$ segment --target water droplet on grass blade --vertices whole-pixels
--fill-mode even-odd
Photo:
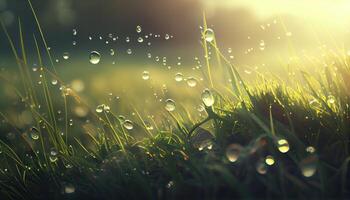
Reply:
[[[335,97],[333,95],[329,95],[327,98],[327,102],[330,104],[334,104],[335,102]]]
[[[132,54],[132,50],[131,49],[127,49],[127,54],[130,55]]]
[[[207,107],[211,107],[213,105],[215,101],[214,97],[209,89],[206,89],[202,92],[201,97],[203,102]]]
[[[30,137],[34,140],[38,140],[39,138],[39,132],[37,128],[33,127],[31,128],[30,129]]]
[[[268,155],[267,157],[266,155],[265,162],[266,164],[271,166],[272,165],[275,163],[274,157],[270,155]]]
[[[128,130],[132,130],[133,129],[133,125],[132,121],[128,120],[125,120],[123,123],[124,128],[126,128]]]
[[[100,53],[99,53],[96,51],[92,51],[89,56],[90,63],[93,64],[98,64],[100,61],[101,56]]]
[[[171,99],[167,99],[166,102],[165,109],[170,112],[174,111],[176,107],[175,102],[175,101]]]
[[[212,29],[208,28],[207,28],[204,33],[205,40],[208,42],[212,42],[214,39],[214,31]]]
[[[73,184],[69,183],[67,183],[66,185],[65,183],[64,189],[64,193],[69,194],[71,194],[75,192],[75,186]]]
[[[240,155],[242,150],[242,146],[238,144],[233,144],[229,145],[226,149],[226,155],[227,159],[231,162],[236,162],[238,159]]]
[[[59,80],[53,79],[51,82],[52,85],[57,85],[58,81]]]
[[[143,32],[142,31],[142,29],[140,25],[139,24],[136,28],[136,32],[139,33]]]
[[[183,80],[183,74],[181,73],[177,73],[175,76],[175,81],[180,82]]]
[[[277,141],[278,149],[281,153],[287,153],[289,151],[290,147],[288,141],[284,139],[281,139]]]
[[[316,155],[312,155],[303,159],[300,163],[300,168],[303,175],[303,176],[307,177],[311,177],[312,176],[316,173],[317,167],[318,159]]]
[[[197,84],[197,79],[196,79],[193,77],[189,77],[187,80],[187,82],[188,86],[193,87],[195,87]]]
[[[150,79],[150,75],[148,71],[144,71],[142,75],[143,80],[149,80]]]
[[[70,56],[68,52],[64,52],[63,55],[63,59],[67,60],[67,58],[68,60]]]

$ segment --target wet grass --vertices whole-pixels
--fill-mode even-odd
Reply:
[[[15,48],[14,42],[3,25],[3,30],[9,41],[18,68],[19,80],[12,80],[4,70],[0,74],[4,105],[1,110],[0,161],[0,199],[178,199],[293,198],[350,198],[349,156],[350,114],[349,102],[350,88],[348,83],[350,79],[349,60],[345,53],[334,54],[328,57],[329,65],[320,68],[321,72],[311,74],[300,70],[297,77],[289,74],[284,81],[259,74],[256,84],[246,82],[235,66],[224,56],[217,46],[215,36],[211,42],[207,41],[205,17],[202,34],[205,65],[202,70],[204,78],[203,85],[210,89],[202,94],[204,113],[199,117],[176,100],[174,111],[165,111],[164,104],[153,109],[159,110],[157,116],[152,117],[138,110],[142,105],[129,106],[129,117],[121,116],[117,109],[110,108],[107,101],[102,107],[90,106],[87,98],[83,97],[60,78],[56,71],[49,51],[42,53],[41,46],[47,49],[45,38],[36,17],[40,39],[34,35],[35,47],[40,66],[35,73],[40,79],[36,80],[28,65],[25,43],[19,20],[20,48]],[[86,114],[79,117],[72,113],[72,108],[77,106],[87,109]],[[231,84],[221,84],[224,76],[229,76]],[[208,60],[210,50],[216,59]],[[43,61],[43,56],[51,62],[46,66]],[[51,80],[57,80],[57,84],[52,85]]]

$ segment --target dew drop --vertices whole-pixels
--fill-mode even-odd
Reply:
[[[171,99],[168,99],[164,102],[166,102],[165,109],[170,112],[174,111],[176,107],[175,102],[175,101]]]
[[[333,95],[329,95],[327,98],[327,102],[330,104],[334,104],[335,102],[335,97]]]
[[[197,79],[196,79],[193,77],[189,77],[187,80],[187,82],[188,86],[193,87],[195,87],[197,84]]]
[[[141,43],[145,40],[141,37],[139,37],[138,40],[139,43]]]
[[[57,85],[58,81],[59,80],[54,79],[52,80],[51,81],[52,86],[53,85]]]
[[[278,149],[281,153],[287,153],[289,151],[290,147],[288,141],[284,139],[281,139],[277,141]]]
[[[101,56],[100,53],[99,53],[96,51],[92,51],[89,56],[90,63],[93,64],[98,64],[100,61]]]
[[[211,107],[213,105],[215,101],[214,97],[209,89],[206,89],[202,92],[201,97],[203,102],[207,107]]]
[[[148,71],[144,71],[142,75],[143,80],[149,80],[150,79],[150,75]]]
[[[143,32],[142,31],[142,29],[140,25],[139,24],[136,28],[136,32],[139,33]]]
[[[177,82],[181,82],[183,79],[183,74],[181,73],[176,73],[175,78],[176,83]]]
[[[212,30],[213,29],[207,28],[204,33],[205,39],[207,42],[212,42],[214,39],[214,31]]]
[[[133,125],[132,121],[128,120],[125,120],[123,123],[124,128],[126,128],[128,130],[132,130],[133,129]]]
[[[307,177],[311,177],[312,176],[316,173],[317,169],[317,167],[318,159],[316,155],[312,155],[307,157],[302,160],[301,160],[300,164],[300,168],[303,175],[303,176]]]
[[[67,60],[67,58],[68,60],[70,56],[68,52],[64,52],[63,55],[63,59]]]
[[[132,54],[132,50],[131,49],[127,49],[127,54],[130,55]]]
[[[226,155],[227,159],[231,162],[236,162],[238,159],[240,155],[242,150],[242,146],[238,144],[233,144],[229,145],[226,149]]]
[[[266,164],[271,166],[272,165],[276,162],[275,161],[273,157],[274,156],[269,155],[267,157],[266,155],[265,162]]]
[[[39,138],[39,132],[37,128],[33,127],[31,128],[30,129],[30,137],[34,140],[38,140]]]
[[[72,31],[74,36],[78,35],[77,34],[77,29],[73,29],[73,31]]]
[[[69,194],[71,194],[75,192],[75,186],[73,184],[69,183],[67,183],[66,185],[65,183],[64,189],[64,193]]]
[[[169,34],[165,34],[165,40],[169,40],[170,39],[170,35]]]

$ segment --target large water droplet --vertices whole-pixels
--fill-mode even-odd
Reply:
[[[142,75],[143,80],[149,80],[150,79],[150,75],[148,71],[144,71]]]
[[[334,104],[335,102],[335,97],[333,95],[329,95],[327,98],[327,102],[330,104]]]
[[[193,77],[189,77],[187,80],[187,82],[188,86],[193,87],[195,87],[197,84],[197,79]]]
[[[98,64],[100,61],[101,56],[100,53],[99,53],[96,51],[92,51],[89,56],[90,63],[93,64]]]
[[[30,129],[30,137],[34,140],[38,140],[39,138],[39,132],[37,128],[33,127],[31,128]]]
[[[177,73],[175,76],[175,81],[180,82],[183,80],[183,74],[181,73]]]
[[[281,153],[287,153],[289,151],[290,147],[288,141],[284,139],[281,139],[277,141],[278,149]]]
[[[64,52],[63,55],[63,59],[67,60],[67,58],[68,60],[70,56],[68,52]]]
[[[133,129],[133,125],[132,121],[128,120],[125,120],[123,123],[124,129],[125,127],[128,131],[129,130]]]
[[[167,99],[166,102],[165,109],[170,112],[175,110],[176,107],[175,102],[175,101],[171,99]]]
[[[211,107],[213,105],[215,101],[214,97],[209,89],[206,89],[202,92],[201,97],[203,102],[207,107]]]
[[[231,162],[236,162],[238,159],[240,155],[242,150],[242,146],[238,144],[232,144],[228,146],[226,150],[226,155],[227,159]]]
[[[64,186],[64,193],[69,194],[71,194],[75,192],[75,186],[74,185],[70,183],[66,183]]]
[[[213,29],[207,28],[204,33],[205,39],[207,42],[212,42],[214,39],[214,31],[212,30]]]
[[[274,157],[270,155],[268,155],[267,157],[266,155],[265,162],[266,164],[271,166],[272,165],[275,163]]]
[[[316,172],[317,168],[318,159],[316,155],[311,155],[303,159],[300,163],[300,168],[302,173],[305,177],[309,177],[313,176]]]
[[[140,25],[139,24],[136,28],[136,32],[139,33],[143,32],[142,31],[142,29]]]

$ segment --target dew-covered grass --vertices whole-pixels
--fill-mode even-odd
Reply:
[[[142,70],[134,68],[124,71],[107,71],[88,80],[66,83],[56,70],[55,63],[47,46],[44,35],[38,22],[39,35],[34,35],[35,47],[26,47],[19,22],[19,47],[15,46],[12,38],[3,25],[3,31],[6,35],[18,67],[15,72],[11,70],[2,70],[0,74],[1,85],[0,166],[0,199],[186,199],[281,198],[350,198],[349,148],[350,122],[349,113],[350,78],[349,57],[343,50],[313,61],[313,65],[320,65],[317,72],[310,72],[300,67],[307,62],[299,59],[294,63],[294,71],[288,71],[282,76],[241,70],[217,47],[214,30],[207,28],[205,17],[201,39],[204,55],[194,60],[202,60],[202,66],[197,72],[192,70],[168,73],[152,68]],[[34,69],[28,64],[26,51],[37,53],[38,67]],[[94,65],[99,65],[100,53],[92,51],[86,55]],[[82,92],[85,82],[91,82],[88,92]],[[254,78],[246,80],[245,75],[254,73]],[[69,60],[69,53],[63,53],[63,59]],[[142,32],[142,28],[137,26],[137,33]]]

